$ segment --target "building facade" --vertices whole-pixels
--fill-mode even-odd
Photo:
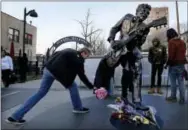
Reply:
[[[1,44],[2,48],[6,50],[8,52],[10,52],[11,43],[13,42],[14,46],[14,50],[15,54],[13,55],[18,56],[20,50],[22,54],[23,48],[23,20],[20,20],[10,15],[3,12],[1,12]],[[30,61],[36,61],[36,45],[37,33],[37,29],[35,26],[28,24],[26,24],[25,42],[25,53],[27,54],[29,62]]]
[[[160,28],[150,28],[150,31],[146,40],[146,42],[143,46],[142,48],[147,50],[150,46],[151,48],[152,43],[152,39],[155,37],[159,38],[162,44],[163,43],[164,45],[168,45],[167,44],[166,32],[169,27],[169,12],[168,7],[155,7],[151,9],[150,14],[148,17],[144,22],[147,24],[151,22],[152,22],[152,21],[165,16],[167,19],[167,25],[165,27],[163,26]]]
[[[147,18],[145,22],[148,23],[152,22],[152,21],[162,17],[165,16],[167,17],[167,23],[168,21],[167,25],[169,25],[169,14],[168,7],[153,7],[150,12],[150,14],[148,18]]]

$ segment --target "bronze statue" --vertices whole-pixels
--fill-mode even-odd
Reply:
[[[123,70],[130,71],[133,73],[132,80],[132,88],[131,86],[130,90],[132,93],[133,102],[136,103],[141,103],[141,82],[140,84],[141,78],[141,70],[142,72],[141,66],[141,62],[142,56],[141,51],[141,47],[144,43],[149,32],[151,27],[156,27],[167,24],[167,20],[166,17],[165,17],[155,20],[148,24],[144,24],[144,20],[146,20],[150,13],[151,7],[150,5],[146,4],[139,4],[136,10],[136,14],[135,16],[131,14],[127,14],[122,18],[111,28],[109,37],[107,38],[108,42],[110,42],[112,49],[110,52],[105,55],[106,62],[108,66],[112,67],[117,66],[117,64],[121,59],[122,61],[122,56],[127,54],[128,53],[133,55],[128,57],[130,58],[124,58],[123,60],[127,61],[126,62],[123,66]],[[120,36],[119,40],[115,40],[115,37],[118,32],[120,32]],[[135,56],[134,64],[131,64],[130,61]],[[127,79],[123,79],[121,80],[125,80]]]

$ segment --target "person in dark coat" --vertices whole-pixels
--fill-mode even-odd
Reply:
[[[108,65],[106,59],[106,57],[103,57],[100,61],[99,63],[95,74],[94,85],[97,88],[103,87],[108,91],[108,95],[111,95],[110,84],[111,86],[110,82],[114,76],[115,70],[115,69],[119,64],[119,62],[115,65],[113,67]]]
[[[25,82],[27,79],[28,65],[28,59],[26,53],[24,53],[22,58],[20,55],[18,59],[19,65],[19,70],[20,78],[20,82]]]
[[[21,51],[19,51],[19,55],[17,59],[18,67],[19,80],[21,83],[21,76],[22,72],[20,71],[22,71],[21,66],[22,68],[22,60]]]
[[[159,94],[163,94],[162,90],[161,92],[161,87],[162,75],[165,62],[166,64],[167,59],[167,55],[166,48],[165,46],[161,44],[160,40],[158,38],[154,38],[152,42],[153,44],[153,45],[149,50],[148,60],[151,64],[152,71],[151,74],[151,84],[150,88],[148,92],[150,94],[152,94],[156,92]],[[158,78],[157,85],[158,86],[155,86],[155,82],[156,72],[158,77],[157,80]]]
[[[37,77],[39,74],[39,69],[38,60],[36,60],[35,65],[35,76]]]
[[[36,93],[31,97],[15,112],[9,117],[6,121],[10,123],[17,123],[22,124],[26,121],[22,119],[24,115],[32,109],[48,92],[54,81],[55,80],[59,81],[65,88],[69,90],[71,99],[72,100],[73,110],[74,113],[85,113],[89,112],[89,109],[82,106],[82,104],[78,90],[78,87],[74,80],[75,80],[76,76],[78,75],[83,82],[89,89],[93,89],[95,87],[90,82],[85,74],[84,65],[85,58],[87,58],[90,54],[90,50],[87,48],[83,48],[78,51],[71,49],[65,49],[61,51],[57,52],[53,55],[50,58],[45,65],[45,66],[41,83],[41,85],[37,93]]]

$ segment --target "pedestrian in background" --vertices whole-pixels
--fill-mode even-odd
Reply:
[[[19,60],[19,65],[20,71],[19,69],[20,77],[20,82],[22,83],[26,81],[27,79],[28,65],[28,59],[26,53],[25,54],[24,52],[23,57],[22,56]]]
[[[35,73],[36,79],[39,74],[39,71],[38,60],[36,60],[35,65]]]
[[[180,104],[184,104],[185,102],[185,94],[184,77],[185,76],[184,74],[185,66],[183,66],[187,63],[186,56],[186,45],[184,41],[180,39],[177,32],[172,28],[171,28],[167,30],[168,46],[168,58],[167,65],[169,68],[169,75],[171,86],[171,95],[165,100],[172,102],[176,102],[177,100],[177,86],[179,89],[180,94],[180,98],[179,102]]]
[[[4,85],[6,88],[9,87],[10,83],[10,78],[11,74],[13,71],[13,63],[12,59],[5,50],[2,50],[1,55],[1,64],[2,76],[2,80],[4,84]]]
[[[162,76],[164,65],[165,64],[167,60],[167,56],[166,47],[165,46],[161,44],[160,40],[158,38],[154,38],[152,41],[153,45],[149,50],[148,60],[151,64],[151,84],[150,88],[148,92],[150,94],[152,94],[156,92],[159,94],[163,94],[163,91],[162,93],[161,89]],[[156,73],[157,75],[157,85],[156,87],[155,83]]]

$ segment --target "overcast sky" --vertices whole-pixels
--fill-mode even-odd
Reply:
[[[2,2],[2,11],[22,20],[23,18],[23,10],[26,6],[28,10],[32,9],[36,10],[39,16],[38,18],[33,18],[27,17],[28,22],[32,19],[32,24],[37,27],[37,53],[42,53],[46,52],[47,47],[51,47],[52,43],[63,37],[73,35],[77,36],[81,36],[80,34],[81,28],[79,24],[74,20],[83,20],[85,15],[88,8],[90,8],[92,13],[91,20],[93,20],[95,28],[101,28],[104,32],[100,35],[106,39],[107,39],[109,32],[110,28],[123,16],[127,13],[135,14],[135,10],[139,3],[147,3],[154,7],[168,7],[169,9],[170,26],[176,25],[176,17],[175,2]],[[179,7],[180,23],[187,23],[187,2],[179,2]]]

